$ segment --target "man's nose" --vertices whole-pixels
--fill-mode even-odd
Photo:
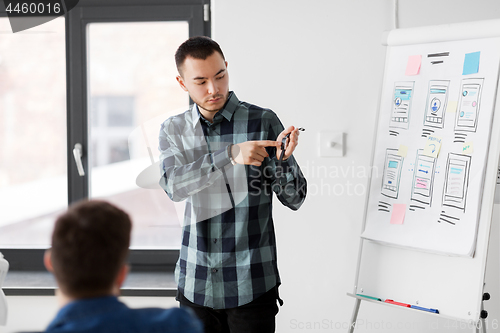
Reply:
[[[208,83],[208,93],[213,95],[214,94],[218,93],[219,89],[218,86],[215,81],[211,80]]]

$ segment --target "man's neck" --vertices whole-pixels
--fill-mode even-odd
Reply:
[[[84,299],[84,298],[75,297],[68,295],[63,292],[62,292],[60,288],[59,288],[57,289],[56,290],[56,297],[58,301],[59,307],[62,308],[68,304],[72,302]],[[92,297],[88,297],[90,298],[94,298],[110,296],[114,296],[118,297],[118,295],[115,291],[111,291],[108,293],[100,295],[96,295]]]
[[[198,109],[199,112],[202,117],[211,123],[213,123],[213,120],[214,116],[221,110],[212,111],[208,111],[204,109],[197,105]]]
[[[72,297],[63,293],[60,289],[56,289],[56,297],[58,301],[59,307],[62,308],[68,304],[72,302],[77,300],[77,298]]]

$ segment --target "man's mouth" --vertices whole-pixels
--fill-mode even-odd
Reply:
[[[222,98],[222,96],[216,96],[214,97],[209,99],[208,102],[213,103],[219,102]]]

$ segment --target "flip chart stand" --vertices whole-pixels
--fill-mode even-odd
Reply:
[[[479,325],[482,332],[482,333],[486,333],[486,323],[485,319],[488,317],[488,313],[485,309],[484,311],[484,301],[486,301],[490,299],[490,294],[488,293],[484,293],[483,296],[481,306],[481,311]],[[479,332],[479,329],[476,329],[476,332]]]
[[[394,83],[402,84],[397,91],[419,92],[421,98],[414,97],[415,111],[412,115],[412,120],[399,121],[398,126],[404,127],[395,137],[399,139],[404,138],[402,130],[407,131],[406,123],[422,120],[417,110],[425,109],[425,102],[422,94],[428,85],[444,82],[448,74],[445,70],[439,71],[432,61],[424,58],[420,75],[428,75],[423,79],[407,79],[398,72],[404,67],[409,56],[421,54],[430,56],[442,53],[447,65],[451,67],[464,62],[464,56],[481,50],[481,66],[475,78],[483,82],[481,115],[489,114],[491,118],[481,120],[482,127],[491,126],[488,138],[477,136],[475,148],[483,147],[484,164],[479,164],[485,168],[476,172],[476,185],[481,181],[481,187],[474,192],[477,216],[470,216],[461,223],[475,223],[474,240],[470,254],[463,251],[441,251],[435,244],[457,245],[438,233],[419,234],[423,240],[437,240],[431,246],[409,243],[413,231],[422,232],[423,228],[395,229],[417,224],[389,224],[385,215],[381,215],[388,205],[404,203],[404,196],[394,198],[385,193],[384,178],[373,171],[368,183],[371,187],[367,193],[362,232],[367,230],[367,216],[383,216],[383,219],[371,219],[371,237],[365,235],[360,238],[357,267],[353,292],[346,294],[355,300],[348,333],[354,333],[362,301],[424,314],[438,318],[465,323],[476,333],[486,333],[487,313],[483,303],[489,299],[489,294],[484,294],[487,267],[494,274],[491,278],[497,286],[499,257],[492,256],[494,245],[499,243],[498,225],[500,212],[494,207],[495,187],[499,170],[500,138],[500,90],[498,62],[500,57],[500,20],[487,21],[393,30],[386,35],[384,43],[387,47],[386,65],[376,119],[376,130],[374,134],[371,166],[383,165],[383,159],[374,152],[384,151],[386,142],[392,143],[391,133],[376,133],[390,125],[390,108],[381,108],[389,103],[398,103],[399,98],[393,99]],[[411,184],[407,181],[412,162],[403,163],[397,152],[397,146],[386,148],[385,156],[391,156],[394,166],[391,175],[392,179],[398,179],[400,170],[404,165],[406,177],[402,192],[406,197]],[[443,119],[442,123],[445,128],[435,127],[435,131],[444,131],[457,124],[452,120],[462,114],[455,110],[447,111],[447,121]],[[464,77],[458,76],[449,80],[450,96],[456,96]],[[447,195],[444,190],[436,196],[432,207],[446,206]],[[383,195],[392,199],[391,204],[387,204],[379,209],[374,209],[378,197]],[[439,231],[453,232],[456,224],[440,224]],[[450,157],[456,155],[451,149],[460,144],[454,142],[446,142]],[[460,203],[460,209],[472,206],[470,201]],[[469,163],[471,158],[479,155],[466,155],[463,163]],[[447,169],[438,163],[440,169],[433,172],[442,174]],[[394,242],[395,236],[406,236],[402,242]],[[372,232],[388,231],[385,238]],[[408,308],[408,304],[400,303],[409,303],[426,309]],[[440,312],[435,314],[429,307],[433,307]],[[385,302],[386,298],[392,298],[395,302]],[[385,141],[377,142],[382,134]],[[418,159],[419,150],[413,152]],[[497,290],[491,290],[497,298]],[[463,235],[473,235],[467,231]],[[406,235],[400,230],[407,230]]]
[[[354,333],[355,328],[360,307],[362,301],[385,305],[391,307],[397,307],[402,308],[401,306],[392,304],[363,297],[353,294],[347,293],[348,296],[355,298],[355,303],[352,314],[348,332],[350,333]],[[486,323],[485,319],[487,318],[488,314],[484,309],[484,303],[481,307],[481,312],[480,319],[473,327],[473,333],[486,333]],[[452,319],[456,318],[449,318],[441,316],[437,313],[427,312],[415,309],[408,309],[414,311],[423,312],[435,317],[437,316],[443,318]],[[483,296],[483,302],[490,299],[490,295],[486,292]]]

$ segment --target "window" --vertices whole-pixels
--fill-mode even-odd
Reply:
[[[177,73],[173,56],[177,47],[189,37],[189,26],[188,21],[154,22],[112,22],[88,24],[86,65],[88,69],[88,81],[90,104],[88,115],[90,127],[88,131],[90,197],[108,200],[125,209],[132,217],[134,224],[132,235],[132,248],[176,249],[180,247],[181,226],[177,215],[183,215],[182,206],[173,203],[160,188],[141,187],[137,186],[137,179],[141,173],[153,168],[157,171],[157,179],[151,179],[151,186],[159,181],[159,166],[158,137],[161,123],[170,116],[184,111],[188,108],[189,102],[188,97],[175,80]]]
[[[0,41],[0,245],[4,248],[30,248],[48,246],[54,217],[65,209],[68,203],[67,178],[66,138],[67,134],[66,119],[65,23],[64,18],[58,18],[26,31],[13,34],[2,34]],[[7,17],[0,17],[0,31],[10,31],[11,27]]]
[[[91,111],[90,115],[91,121],[91,154],[92,167],[97,167],[124,161],[130,160],[130,154],[128,144],[128,137],[134,129],[135,119],[134,108],[134,96],[91,96]]]
[[[136,177],[158,160],[157,137],[161,122],[189,105],[188,96],[176,87],[173,56],[176,47],[189,36],[210,34],[210,22],[207,16],[208,0],[161,1],[145,0],[118,0],[111,2],[88,0],[80,3],[64,16],[24,32],[2,35],[0,42],[0,174],[0,252],[9,253],[11,269],[21,268],[27,270],[41,268],[41,254],[48,246],[55,217],[71,203],[86,198],[104,198],[130,211],[134,222],[131,259],[139,264],[154,265],[158,262],[173,264],[181,235],[169,239],[165,236],[179,231],[178,213],[183,214],[160,189],[141,188],[136,185]],[[83,147],[81,160],[85,174],[80,176],[72,153],[76,143]],[[0,31],[11,31],[5,13],[0,13]],[[163,259],[153,259],[160,252]]]

